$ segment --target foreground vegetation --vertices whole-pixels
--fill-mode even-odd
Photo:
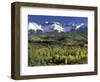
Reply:
[[[58,34],[56,32],[55,34],[51,34],[51,35],[47,33],[48,34],[36,34],[32,35],[29,37],[28,46],[28,66],[37,66],[54,65],[62,65],[69,64],[67,65],[72,64],[86,64],[87,62],[87,53],[88,55],[87,48],[87,38],[85,33],[87,32],[81,32],[81,35],[80,33],[79,35],[80,31],[76,33],[77,32],[75,32],[67,34],[62,33]],[[31,40],[30,38],[31,36]],[[84,33],[84,36],[83,34]]]

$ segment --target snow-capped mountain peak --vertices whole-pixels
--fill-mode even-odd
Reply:
[[[54,25],[53,23],[51,27],[55,30],[57,30],[59,32],[63,32],[64,30],[62,26],[59,22],[54,22]]]
[[[34,22],[30,22],[28,25],[28,29],[30,30],[34,30],[36,32],[38,30],[44,31],[43,30],[42,28],[40,24],[39,26],[38,24]]]
[[[86,30],[87,29],[87,25],[85,23],[75,24],[74,23],[70,24],[70,25],[66,23],[67,24],[62,24],[58,22],[54,22],[48,23],[50,22],[46,21],[44,23],[40,25],[37,23],[33,22],[29,22],[28,27],[29,30],[36,32],[58,32],[58,33],[62,32],[66,33],[64,32],[69,32],[77,30]]]

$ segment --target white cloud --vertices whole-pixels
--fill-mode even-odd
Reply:
[[[47,24],[50,22],[46,21],[44,22]]]

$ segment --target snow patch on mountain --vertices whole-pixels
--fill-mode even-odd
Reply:
[[[82,23],[78,25],[77,25],[75,29],[76,30],[80,28],[82,26],[86,24]]]

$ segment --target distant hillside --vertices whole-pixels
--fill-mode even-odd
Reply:
[[[83,45],[87,44],[87,30],[83,30],[79,29],[80,30],[76,30],[69,32],[65,33],[63,32],[59,33],[57,32],[49,33],[51,32],[45,33],[41,33],[43,32],[39,33],[31,34],[30,32],[29,36],[30,37],[28,37],[30,42],[46,43],[56,44],[67,45],[74,45],[85,46]]]

